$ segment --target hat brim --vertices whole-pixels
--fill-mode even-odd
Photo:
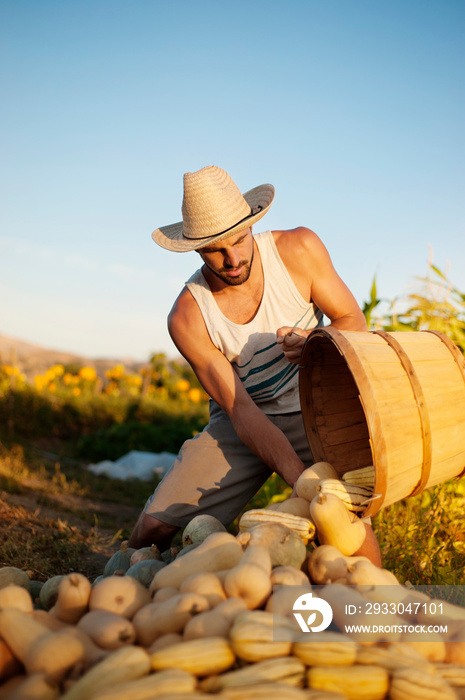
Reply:
[[[274,199],[275,190],[272,184],[264,184],[250,190],[242,195],[251,208],[252,214],[224,232],[219,233],[202,239],[192,239],[188,238],[183,235],[183,222],[161,227],[155,230],[152,234],[152,240],[163,248],[177,252],[185,252],[199,249],[203,247],[222,240],[251,226],[265,215],[269,209]]]

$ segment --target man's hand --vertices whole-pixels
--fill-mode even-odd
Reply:
[[[285,326],[278,329],[277,332],[277,343],[282,345],[283,351],[286,358],[290,363],[298,364],[300,360],[302,350],[306,340],[310,332],[296,327],[293,328]]]

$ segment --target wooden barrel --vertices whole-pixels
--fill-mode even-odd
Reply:
[[[397,332],[343,332],[330,327],[313,331],[304,345],[299,373],[300,399],[307,436],[315,461],[328,461],[340,475],[347,471],[370,465],[375,467],[374,499],[367,504],[364,515],[374,515],[382,508],[453,477],[461,476],[465,470],[465,360],[461,352],[447,336],[435,331]]]

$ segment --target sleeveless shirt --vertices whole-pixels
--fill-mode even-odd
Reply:
[[[313,302],[308,303],[297,289],[278,252],[270,230],[254,235],[260,254],[264,278],[263,296],[256,314],[250,322],[243,324],[234,323],[224,315],[218,306],[201,269],[197,270],[185,284],[198,304],[212,342],[229,360],[252,399],[267,414],[280,414],[300,411],[300,404],[298,382],[298,365],[290,363],[285,357],[281,347],[276,341],[276,330],[283,325],[308,329],[323,325],[323,315]]]

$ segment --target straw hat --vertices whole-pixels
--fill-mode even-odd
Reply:
[[[265,215],[272,203],[274,196],[274,187],[269,184],[258,186],[242,195],[234,182],[225,171],[215,166],[208,166],[196,172],[184,174],[184,194],[182,206],[183,222],[161,227],[152,233],[152,237],[155,242],[166,249],[179,252],[195,250],[228,237],[249,227]]]

